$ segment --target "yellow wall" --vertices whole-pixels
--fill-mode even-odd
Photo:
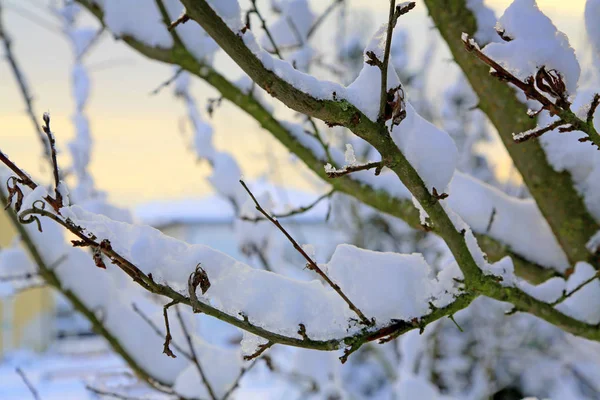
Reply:
[[[0,346],[0,357],[6,351],[12,348],[29,348],[35,350],[43,350],[49,342],[53,335],[53,330],[51,324],[52,319],[51,314],[54,307],[51,289],[47,288],[36,288],[21,292],[10,299],[0,300]],[[5,212],[0,212],[0,247],[5,248],[12,243],[16,235],[16,231]]]

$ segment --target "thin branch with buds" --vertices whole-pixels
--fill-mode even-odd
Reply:
[[[295,249],[302,255],[307,262],[307,268],[314,271],[331,287],[337,292],[348,305],[350,309],[356,313],[364,325],[369,326],[374,325],[374,321],[368,319],[354,304],[345,294],[338,285],[333,282],[323,271],[318,265],[304,250],[278,221],[262,208],[260,204],[243,180],[239,181],[254,202],[256,209],[278,228],[292,244]]]
[[[312,209],[316,206],[323,200],[331,197],[335,193],[335,189],[331,189],[331,190],[324,194],[318,197],[318,198],[308,205],[294,209],[288,212],[279,214],[271,214],[272,217],[276,219],[281,219],[290,217],[298,215],[306,212]],[[245,221],[254,222],[262,221],[267,220],[267,218],[258,216],[254,217],[240,216],[240,219]]]
[[[581,119],[571,110],[564,81],[560,73],[554,70],[548,70],[543,66],[539,68],[535,76],[530,76],[523,80],[519,79],[495,61],[482,52],[476,42],[466,34],[463,34],[462,40],[467,50],[492,69],[491,74],[500,80],[514,85],[524,93],[527,98],[538,101],[544,110],[548,111],[551,116],[557,116],[559,119],[548,126],[542,129],[512,134],[515,142],[521,142],[534,137],[538,137],[551,130],[561,126],[567,126],[559,129],[563,132],[574,131],[581,131],[587,135],[587,139],[580,141],[590,141],[600,149],[600,137],[593,123],[593,115],[600,102],[598,95],[594,96],[586,120]]]
[[[202,367],[199,359],[196,352],[192,339],[186,326],[180,311],[176,307],[176,314],[188,345],[190,354],[192,358],[192,361],[195,366],[212,400],[218,400],[211,385]]]
[[[43,114],[43,118],[44,124],[42,128],[48,139],[48,143],[50,151],[51,160],[53,168],[53,172],[55,187],[55,199],[57,204],[62,207],[63,203],[63,199],[60,190],[60,174],[58,166],[57,158],[56,145],[54,135],[51,130],[50,125],[50,116],[47,112]]]
[[[158,336],[163,338],[167,335],[162,332],[160,328],[134,303],[132,305],[133,310],[144,320]],[[189,359],[191,362],[191,355],[174,341],[169,342],[179,353],[183,354],[185,358]]]
[[[565,290],[563,293],[557,300],[550,304],[553,306],[555,306],[563,302],[570,297],[582,289],[590,283],[597,279],[598,279],[600,272],[595,272],[593,276],[587,279],[581,283],[568,293]]]
[[[31,382],[21,368],[17,367],[16,371],[19,375],[29,390],[35,400],[41,400],[39,394],[36,389],[32,384]]]

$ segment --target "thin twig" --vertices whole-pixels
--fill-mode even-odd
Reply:
[[[541,128],[537,128],[523,132],[519,133],[513,133],[513,140],[517,143],[521,143],[533,138],[536,138],[541,136],[545,133],[553,130],[557,128],[566,124],[567,123],[561,120],[558,120],[546,126]]]
[[[286,213],[278,214],[272,214],[272,218],[281,219],[290,217],[304,213],[310,210],[320,203],[323,200],[330,197],[335,193],[336,189],[331,189],[330,191],[320,196],[310,204],[292,210]],[[245,221],[254,222],[263,221],[268,219],[260,216],[255,217],[240,216],[240,219]]]
[[[375,175],[379,175],[383,166],[384,166],[382,162],[371,162],[366,164],[354,165],[345,166],[342,170],[327,170],[326,173],[329,178],[336,178],[344,176],[354,172],[372,169],[376,168]]]
[[[165,335],[157,325],[146,315],[143,312],[134,302],[132,305],[133,310],[146,322],[159,337],[165,337]],[[171,341],[171,345],[180,353],[185,357],[191,361],[192,359],[191,355],[174,341]]]
[[[379,118],[380,122],[383,122],[385,117],[385,110],[387,103],[387,72],[390,54],[391,47],[392,37],[394,26],[393,22],[395,9],[395,0],[390,0],[390,4],[389,17],[387,29],[386,41],[383,60],[380,67],[381,73],[381,86],[380,101]]]
[[[0,160],[19,177],[21,183],[29,187],[29,188],[33,190],[38,186],[31,179],[28,174],[25,173],[18,167],[0,150]]]
[[[165,341],[163,345],[163,353],[172,358],[176,358],[176,355],[172,351],[169,346],[172,340],[168,316],[168,308],[179,303],[177,300],[173,300],[173,301],[167,304],[163,308],[163,314],[165,325],[166,330]]]
[[[261,23],[261,27],[265,32],[269,41],[273,47],[273,50],[277,56],[281,59],[283,58],[275,41],[271,33],[266,24],[266,22],[262,15],[258,9],[256,4],[256,0],[251,0],[252,8],[247,12],[246,17],[246,27],[250,30],[250,15],[255,14],[258,18]]]
[[[59,188],[60,184],[60,174],[57,159],[56,145],[54,135],[51,130],[50,125],[50,115],[47,111],[43,115],[43,120],[45,125],[42,128],[47,136],[50,150],[54,180],[55,182],[55,199],[58,204],[62,207],[63,201],[62,195]]]
[[[7,282],[24,280],[28,280],[37,277],[39,277],[39,273],[24,273],[26,274],[12,275],[4,276],[0,276],[0,282]]]
[[[41,400],[39,394],[26,375],[21,369],[22,368],[16,367],[16,371],[20,376],[23,381],[29,390],[35,400]]]
[[[328,162],[332,163],[333,159],[330,152],[329,145],[323,139],[318,128],[316,123],[312,117],[308,116],[307,115],[307,120],[311,125],[313,129],[313,136],[318,140],[325,152],[327,159]]]
[[[555,306],[563,302],[574,294],[576,293],[593,281],[597,279],[599,275],[600,271],[598,272],[597,272],[591,277],[584,281],[568,293],[566,291],[554,302],[550,304],[553,306]]]
[[[183,24],[184,24],[191,19],[190,18],[187,14],[184,13],[178,17],[175,21],[171,22],[168,26],[168,30],[171,31],[175,29],[178,25]]]
[[[316,32],[323,22],[327,17],[335,8],[337,5],[341,4],[346,0],[333,0],[332,2],[326,9],[314,22],[309,29],[308,33],[307,34],[307,39],[310,39],[312,35]]]
[[[359,317],[362,323],[368,326],[374,325],[373,321],[368,319],[353,303],[344,293],[339,286],[332,281],[321,269],[318,265],[304,250],[278,221],[274,218],[260,206],[260,204],[243,180],[239,180],[241,184],[250,196],[255,204],[257,210],[262,214],[280,230],[292,244],[295,249],[304,257],[307,262],[307,268],[314,271],[331,287],[337,292],[348,305],[352,311],[354,311]]]
[[[81,61],[89,52],[99,40],[104,32],[104,26],[101,26],[97,31],[93,38],[88,42],[86,46],[80,53],[77,57],[77,61]]]
[[[205,386],[212,400],[217,400],[217,396],[216,396],[212,387],[206,375],[205,374],[195,350],[194,343],[193,345],[192,339],[182,317],[181,313],[177,307],[175,309],[181,327],[187,342],[191,356],[192,356],[192,361],[196,367]]]
[[[184,72],[183,68],[179,67],[176,71],[174,75],[172,76],[167,80],[161,83],[160,85],[150,92],[150,95],[155,95],[159,93],[162,89],[167,87],[171,84],[179,77],[182,72]]]
[[[231,395],[238,387],[241,380],[247,372],[251,370],[257,363],[259,361],[258,357],[251,362],[249,366],[242,368],[239,374],[230,387],[225,393],[222,398],[221,400],[227,400]]]

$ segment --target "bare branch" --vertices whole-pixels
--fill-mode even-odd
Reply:
[[[48,139],[48,143],[50,151],[51,157],[52,165],[55,187],[55,200],[60,209],[63,204],[63,200],[62,195],[59,188],[60,184],[60,176],[57,159],[56,145],[54,135],[50,128],[50,114],[47,112],[43,114],[44,125],[42,128]]]
[[[255,358],[250,364],[249,366],[242,368],[238,376],[230,387],[225,393],[222,398],[222,400],[227,400],[231,395],[239,386],[239,384],[241,380],[247,372],[251,370],[257,363],[259,360],[259,358]]]
[[[150,95],[155,95],[159,93],[162,89],[167,87],[173,83],[181,74],[185,70],[181,67],[176,70],[176,71],[174,75],[172,76],[167,80],[161,83],[160,85],[150,92]]]
[[[393,32],[399,17],[407,13],[415,7],[415,2],[402,3],[396,7],[395,4],[395,0],[390,0],[390,6],[385,48],[383,60],[379,66],[381,70],[381,95],[379,115],[379,122],[385,122],[386,107],[388,102],[388,94],[387,83],[388,67],[390,55]]]
[[[264,352],[274,345],[274,343],[270,341],[267,342],[267,343],[259,345],[254,353],[244,356],[244,360],[248,361],[251,360],[256,359],[261,356]]]
[[[336,178],[341,177],[348,174],[359,171],[368,170],[375,168],[375,176],[379,175],[381,171],[384,166],[383,162],[379,161],[380,162],[371,162],[366,164],[354,165],[345,166],[342,170],[336,170],[332,168],[326,168],[326,173],[329,178]]]
[[[176,20],[172,22],[168,25],[168,30],[171,31],[175,29],[178,25],[183,24],[184,24],[191,19],[189,17],[185,12],[176,19]]]
[[[550,304],[553,306],[555,306],[563,302],[574,294],[576,293],[593,281],[597,279],[600,275],[600,271],[597,271],[594,275],[581,283],[576,287],[568,293],[566,291],[554,302]]]
[[[541,136],[545,133],[553,130],[557,128],[566,124],[563,120],[558,120],[542,128],[538,128],[531,130],[519,133],[513,134],[513,138],[516,143],[521,143],[526,141],[532,138],[536,138]]]
[[[307,33],[307,39],[310,39],[312,36],[318,29],[322,24],[327,17],[336,7],[336,6],[341,4],[346,0],[333,0],[332,2],[318,18],[314,22],[309,29]]]
[[[244,181],[240,180],[241,184],[248,193],[255,204],[257,210],[262,214],[280,230],[292,244],[295,249],[304,257],[307,262],[307,268],[314,271],[331,287],[337,292],[348,305],[352,311],[353,311],[357,314],[364,325],[370,326],[374,325],[374,321],[368,319],[352,302],[343,292],[339,286],[332,281],[330,279],[321,269],[316,262],[312,259],[279,222],[261,207],[260,204],[247,186]]]
[[[181,327],[187,342],[189,349],[190,354],[192,358],[192,361],[196,367],[205,386],[212,400],[216,400],[218,399],[214,392],[213,388],[208,380],[200,363],[200,361],[196,353],[195,348],[182,316],[178,308],[176,308],[176,313]]]
[[[385,122],[385,110],[387,103],[387,78],[388,72],[387,72],[389,61],[393,31],[395,24],[393,23],[395,11],[395,0],[390,0],[390,6],[386,40],[383,60],[379,67],[381,71],[381,84],[380,99],[379,122]]]
[[[0,276],[0,282],[9,282],[14,281],[29,280],[39,276],[39,274],[37,273],[24,273],[26,274],[12,275],[4,276]]]
[[[144,400],[143,398],[139,397],[134,397],[121,394],[115,392],[111,392],[92,387],[93,386],[86,385],[86,389],[91,392],[98,395],[105,397],[110,397],[119,400]]]
[[[169,346],[172,340],[168,316],[168,308],[179,303],[177,300],[173,300],[173,301],[167,304],[163,308],[163,314],[165,326],[166,330],[165,341],[163,345],[163,353],[172,358],[176,358],[176,355],[172,351]]]
[[[247,12],[246,17],[246,28],[250,30],[250,18],[251,14],[255,14],[258,18],[261,24],[261,27],[265,32],[271,44],[276,55],[281,59],[283,58],[275,41],[271,33],[266,24],[266,22],[262,15],[258,9],[256,4],[256,0],[251,0],[252,8]]]
[[[18,367],[17,366],[16,371],[19,375],[29,390],[35,400],[41,400],[40,396],[35,388],[29,380],[26,375],[22,370],[22,369]]]
[[[133,310],[146,322],[159,337],[164,337],[167,335],[162,332],[158,326],[146,315],[143,312],[134,302],[132,305]],[[172,341],[170,343],[179,353],[183,354],[185,358],[189,359],[191,362],[192,358],[191,355],[177,344],[176,342]]]

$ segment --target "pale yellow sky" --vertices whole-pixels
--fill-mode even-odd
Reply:
[[[87,110],[95,143],[91,170],[100,188],[108,191],[115,202],[125,205],[132,205],[149,200],[201,196],[211,191],[204,178],[209,171],[207,166],[196,163],[192,154],[186,148],[178,128],[185,111],[183,105],[175,100],[168,89],[157,96],[147,95],[152,89],[171,75],[171,67],[147,60],[107,35],[86,61],[93,80],[93,91]],[[1,0],[5,6],[6,25],[14,40],[14,49],[31,86],[38,112],[50,111],[57,139],[62,149],[61,161],[65,166],[70,163],[66,146],[74,133],[69,119],[73,112],[69,75],[71,56],[68,44],[62,36],[24,18],[20,9],[26,9],[40,14],[39,5],[47,4],[48,0]],[[269,168],[269,159],[275,159],[279,168],[278,177],[292,187],[311,188],[310,184],[290,161],[287,153],[249,117],[232,106],[226,104],[216,114],[214,120],[216,146],[234,153],[242,165],[246,178],[258,177]],[[6,63],[0,61],[0,147],[33,174],[40,176],[40,150],[30,123],[25,115],[22,100]],[[538,4],[570,38],[576,47],[583,40],[582,16],[585,0],[538,0]],[[424,8],[420,4],[406,24],[415,38],[422,37],[430,30]],[[386,15],[388,0],[351,0],[351,5],[372,10],[374,25]],[[214,90],[200,81],[194,81],[194,92],[200,100],[215,96]],[[511,0],[487,0],[499,15]],[[228,75],[236,74],[224,55],[216,64],[223,66]],[[448,56],[442,47],[436,61],[444,63]],[[312,1],[316,8],[323,8],[328,2]],[[51,16],[41,15],[53,26],[58,26]],[[413,47],[416,54],[422,50],[417,42]],[[93,23],[93,19],[86,19],[85,23]]]

